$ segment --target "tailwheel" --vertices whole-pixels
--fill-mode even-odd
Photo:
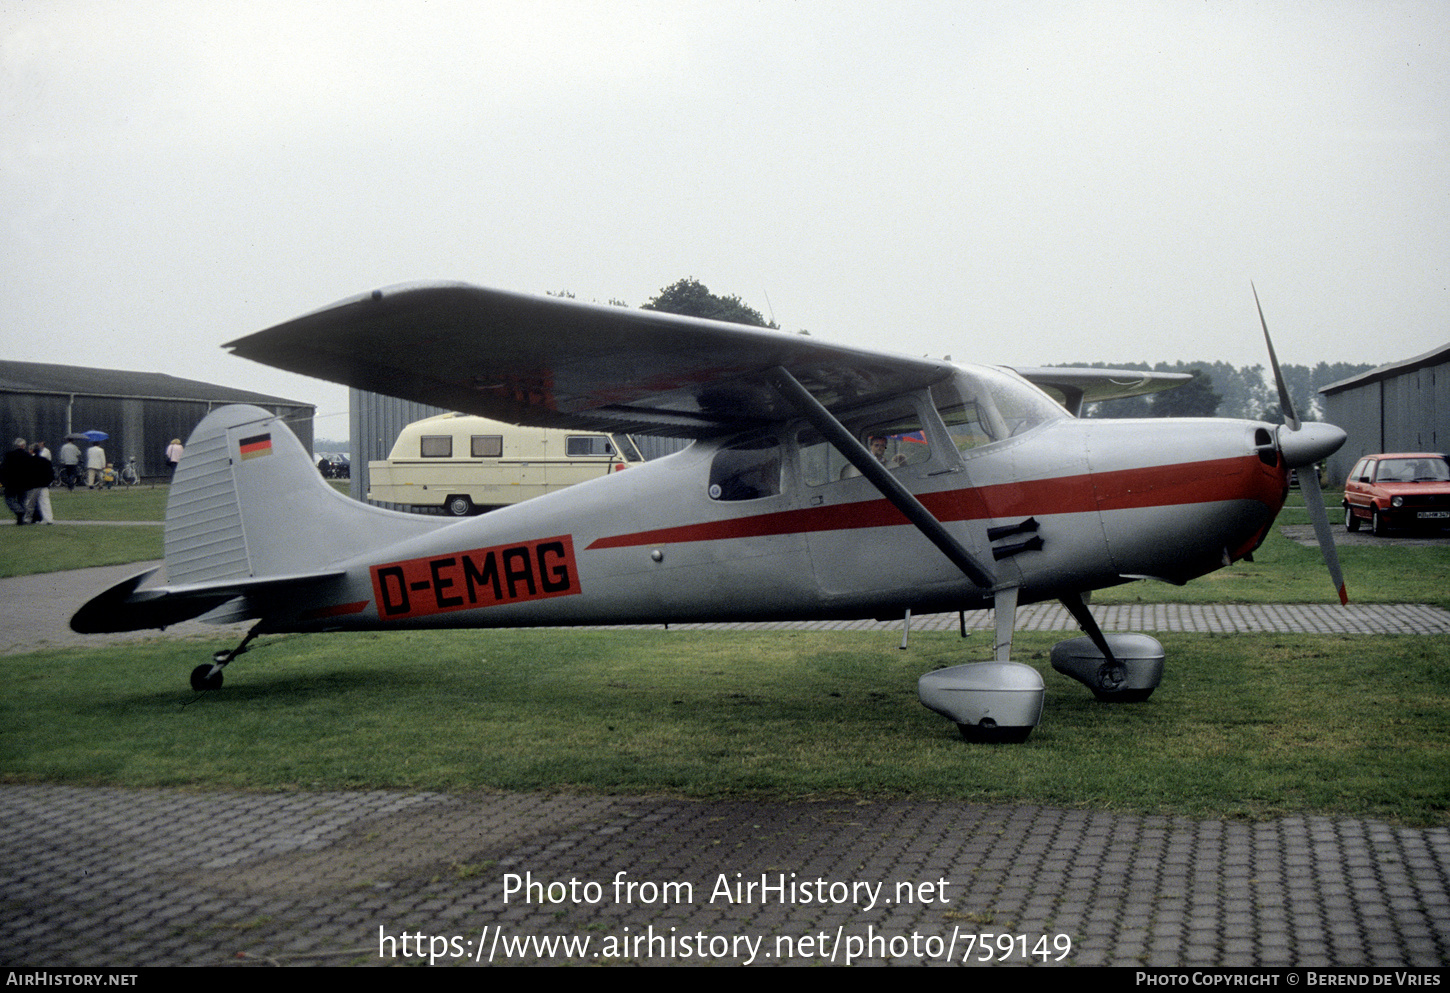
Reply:
[[[200,692],[220,689],[223,682],[223,675],[221,666],[213,663],[208,663],[197,666],[191,673],[190,680],[193,690]]]
[[[212,663],[198,665],[191,673],[190,680],[193,690],[200,692],[220,689],[223,682],[223,669],[238,656],[248,651],[250,642],[260,633],[260,623],[252,628],[237,647],[229,651],[219,651],[214,653]]]

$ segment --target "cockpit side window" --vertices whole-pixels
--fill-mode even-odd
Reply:
[[[719,450],[712,461],[708,490],[711,499],[723,501],[753,500],[776,495],[781,492],[781,453],[778,440],[773,437],[758,437],[730,445]]]
[[[926,431],[915,409],[884,413],[878,412],[862,420],[848,421],[846,426],[877,459],[883,465],[892,470],[927,462],[932,454]],[[814,428],[804,428],[797,435],[804,481],[811,487],[860,475],[859,471]]]
[[[858,437],[877,460],[890,470],[927,461],[931,457],[930,448],[923,426],[914,411],[883,421],[874,422],[858,432]],[[847,464],[838,474],[838,479],[861,475],[855,466]]]

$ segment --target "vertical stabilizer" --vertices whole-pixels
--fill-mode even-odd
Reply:
[[[172,482],[165,523],[165,552],[168,583],[173,585],[312,572],[371,549],[435,530],[444,521],[369,507],[340,494],[322,479],[306,450],[279,417],[252,405],[231,405],[212,412],[192,432]]]

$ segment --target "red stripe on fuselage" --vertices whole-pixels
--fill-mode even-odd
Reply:
[[[941,522],[1082,513],[1247,499],[1258,500],[1277,509],[1281,506],[1283,478],[1279,469],[1265,465],[1254,455],[1233,458],[1001,484],[917,495],[922,504]],[[588,544],[589,550],[656,544],[735,539],[823,531],[904,525],[907,519],[884,498],[841,505],[800,509],[603,537]]]
[[[341,604],[309,610],[302,615],[303,620],[315,620],[360,613],[368,607],[370,601],[364,600],[351,603]]]

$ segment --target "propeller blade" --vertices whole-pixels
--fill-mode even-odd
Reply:
[[[1255,287],[1251,281],[1251,286],[1264,334],[1272,368],[1280,397],[1281,407],[1285,420],[1291,431],[1299,431],[1300,423],[1291,398],[1276,355]]]
[[[1321,552],[1343,606],[1349,603],[1336,548],[1318,480],[1318,461],[1337,450],[1347,437],[1343,431],[1331,425],[1317,423],[1306,425],[1300,422],[1279,364],[1256,289],[1251,282],[1254,297],[1280,398],[1285,424],[1278,433],[1280,451],[1286,465],[1297,470],[1297,476]]]
[[[1342,605],[1348,605],[1348,597],[1327,512],[1319,485],[1317,465],[1309,465],[1297,471],[1301,493],[1306,503],[1320,549]]]

